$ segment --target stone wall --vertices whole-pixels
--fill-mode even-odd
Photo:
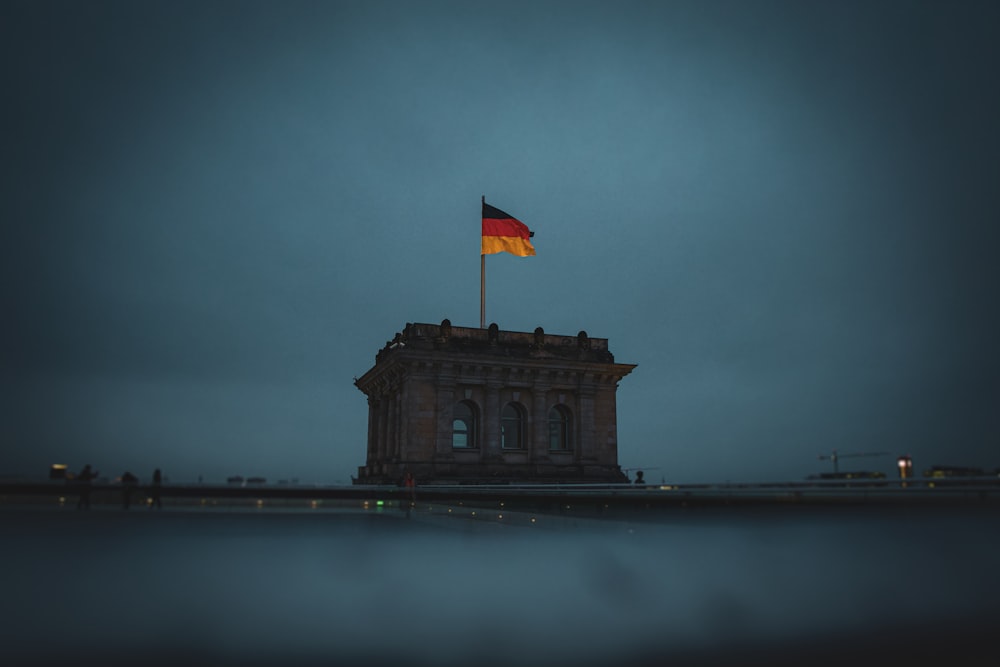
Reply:
[[[625,481],[617,463],[617,431],[615,396],[617,384],[635,365],[614,363],[605,339],[594,339],[581,332],[575,336],[554,336],[537,329],[532,333],[501,331],[495,324],[486,329],[454,327],[446,320],[439,325],[409,324],[377,353],[375,366],[354,382],[369,398],[369,441],[367,461],[356,481],[362,483],[394,483],[407,469],[421,481]],[[462,401],[468,402],[476,414],[472,449],[453,447],[453,410]],[[501,412],[511,402],[521,414],[522,448],[501,448]],[[569,416],[569,451],[549,449],[549,411],[558,404]]]

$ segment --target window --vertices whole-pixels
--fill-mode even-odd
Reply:
[[[504,449],[523,449],[523,409],[517,403],[507,403],[504,407],[501,414],[501,447]]]
[[[570,422],[569,411],[565,406],[557,405],[552,408],[548,414],[549,449],[553,450],[566,451],[571,449],[570,430]]]
[[[477,422],[475,405],[468,401],[463,401],[455,405],[453,412],[453,431],[452,438],[453,448],[468,449],[477,447]]]

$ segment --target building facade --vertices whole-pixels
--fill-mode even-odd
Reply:
[[[587,482],[627,482],[618,464],[617,444],[616,393],[619,381],[632,371],[636,365],[615,363],[606,339],[590,338],[583,330],[576,336],[549,335],[539,327],[533,333],[502,331],[493,323],[487,329],[454,327],[445,319],[440,325],[410,323],[377,353],[374,366],[354,383],[369,398],[367,463],[359,468],[355,484],[394,484],[409,470],[420,483]]]

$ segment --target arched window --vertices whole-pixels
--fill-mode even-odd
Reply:
[[[501,445],[503,449],[523,449],[524,445],[523,438],[523,418],[524,412],[522,407],[515,403],[507,403],[504,407],[501,414]]]
[[[453,427],[452,440],[453,448],[468,449],[477,447],[477,413],[475,405],[469,401],[462,401],[454,406],[453,413]]]
[[[565,406],[557,405],[550,409],[548,416],[549,448],[551,450],[566,451],[572,449],[570,434],[570,415],[569,411]]]

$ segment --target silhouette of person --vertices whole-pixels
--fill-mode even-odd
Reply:
[[[640,486],[645,486],[645,483],[643,471],[639,470],[636,473],[636,478],[633,485]]]
[[[404,488],[405,494],[404,498],[400,502],[400,507],[405,510],[408,519],[409,518],[411,509],[415,503],[415,479],[410,471],[406,471],[399,485]]]
[[[138,480],[138,478],[128,470],[121,475],[122,493],[123,509],[129,509],[132,494],[136,487]]]
[[[90,493],[92,480],[98,476],[98,471],[93,471],[90,464],[86,464],[76,478],[78,490],[78,500],[77,509],[90,509]]]
[[[410,502],[415,502],[415,488],[416,484],[415,479],[411,472],[407,471],[404,476],[404,487],[406,488]]]
[[[150,510],[154,507],[158,509],[162,509],[161,495],[162,477],[161,470],[158,468],[154,470],[150,491]]]

